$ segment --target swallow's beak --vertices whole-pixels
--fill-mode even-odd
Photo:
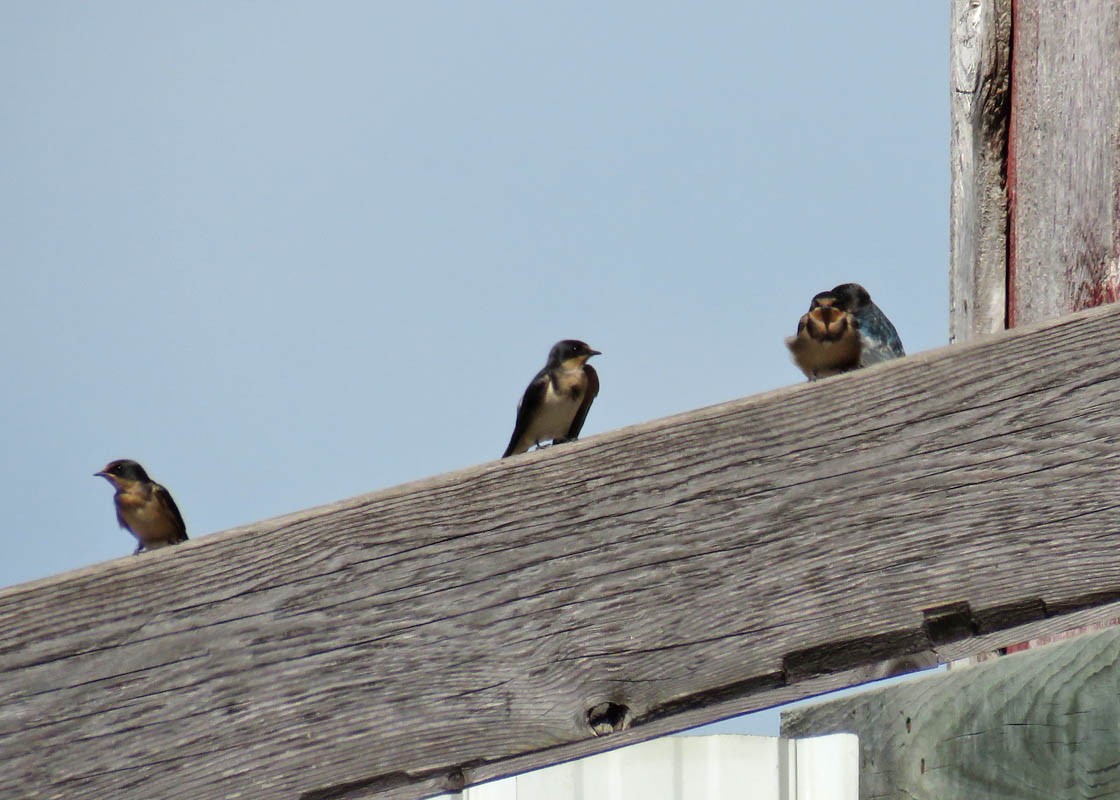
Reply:
[[[590,350],[588,354],[588,357],[594,356],[603,354],[600,352],[602,351],[594,350]]]
[[[110,477],[108,473],[104,471],[99,471],[94,473],[93,472],[93,476],[98,477],[103,477],[108,479]]]

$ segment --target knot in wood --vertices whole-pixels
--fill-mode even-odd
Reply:
[[[629,707],[625,705],[611,702],[605,702],[596,705],[588,710],[586,716],[588,725],[596,736],[600,736],[629,729],[633,716]]]

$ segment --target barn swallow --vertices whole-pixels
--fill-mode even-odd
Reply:
[[[871,300],[869,293],[859,283],[840,284],[830,291],[820,292],[812,299],[810,309],[799,321],[797,335],[785,340],[794,360],[810,380],[821,378],[903,356],[905,352],[894,325]]]
[[[829,292],[820,293],[813,300],[814,307],[828,305],[851,314],[858,325],[861,347],[859,366],[863,367],[904,356],[905,352],[899,336],[893,324],[872,300],[866,289],[857,283],[845,283],[837,286]]]
[[[849,313],[826,304],[815,304],[823,294],[814,298],[814,306],[800,318],[796,336],[788,338],[786,342],[796,364],[811,381],[855,369],[860,366],[861,347],[859,330],[854,317]]]
[[[551,347],[546,365],[530,382],[519,405],[514,431],[502,458],[523,452],[550,439],[555,444],[577,439],[592,403],[599,391],[600,384],[596,371],[586,363],[589,358],[601,354],[580,340],[562,340]]]
[[[151,480],[141,465],[132,460],[122,459],[111,462],[94,475],[106,478],[115,488],[114,501],[119,525],[128,530],[139,541],[134,554],[178,543],[188,540],[183,517],[167,489]]]

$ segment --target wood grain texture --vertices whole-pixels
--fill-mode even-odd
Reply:
[[[964,656],[975,633],[983,650],[1031,636],[1000,633],[1120,599],[1115,536],[1120,527],[1120,415],[1120,309],[1109,308],[681,415],[206,537],[142,557],[123,559],[0,592],[0,759],[11,796],[81,798],[358,797],[418,798],[856,682],[863,668],[888,658],[936,650]],[[605,701],[629,707],[632,729],[594,739],[585,711]]]
[[[950,341],[964,341],[974,336],[1005,329],[1007,272],[1007,203],[1005,174],[1010,103],[1011,0],[951,0],[952,23],[950,52],[951,74],[951,189],[950,226],[951,248],[950,281]]]
[[[994,800],[1085,800],[1120,796],[1120,727],[1115,723],[1120,716],[1120,631],[1113,628],[978,665],[783,713],[783,736],[807,736],[841,732],[858,733],[860,744],[860,799],[867,800],[926,798],[990,798]]]
[[[1011,143],[1013,167],[1011,291],[1009,309],[1011,325],[1031,323],[1120,298],[1120,5],[1112,0],[1069,0],[1058,4],[1044,0],[1016,0],[1013,54],[1013,118]]]

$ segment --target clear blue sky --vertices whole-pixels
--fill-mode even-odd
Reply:
[[[91,474],[113,458],[134,457],[173,492],[193,537],[498,457],[507,443],[520,393],[557,338],[580,337],[598,348],[602,393],[587,421],[584,436],[801,381],[782,344],[815,292],[845,281],[861,281],[894,320],[910,353],[947,343],[949,10],[943,3],[859,2],[537,3],[242,2],[198,4],[128,2],[8,4],[0,31],[0,146],[5,156],[0,227],[4,284],[0,309],[4,373],[2,491],[6,543],[0,585],[9,585],[129,554],[134,542],[114,521],[110,486]]]

